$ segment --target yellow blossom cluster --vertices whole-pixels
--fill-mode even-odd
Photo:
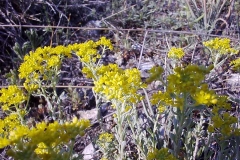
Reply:
[[[113,50],[113,46],[110,40],[105,37],[101,37],[98,41],[95,42],[91,40],[84,43],[79,44],[75,44],[68,46],[72,49],[71,50],[75,52],[75,53],[84,64],[85,65],[82,70],[82,71],[86,76],[88,78],[93,78],[95,81],[97,77],[95,77],[96,75],[95,71],[98,66],[95,64],[96,60],[101,58],[101,55],[98,50],[101,46],[102,48],[102,55],[107,49],[112,50]]]
[[[77,56],[81,57],[81,61],[86,62],[84,63],[96,62],[97,59],[100,58],[100,54],[98,52],[96,43],[91,40],[84,43],[80,44],[79,45],[79,49],[76,53]]]
[[[99,140],[105,142],[111,142],[112,141],[114,137],[113,134],[107,133],[101,133],[99,136]]]
[[[239,51],[233,48],[231,48],[230,43],[230,39],[226,38],[214,38],[214,39],[204,42],[203,41],[204,46],[208,47],[208,48],[216,51],[221,54],[228,54],[230,53],[235,54],[239,53],[237,52]]]
[[[174,93],[179,94],[184,92],[188,92],[192,94],[196,92],[196,88],[201,84],[205,77],[205,73],[206,75],[210,70],[212,68],[207,68],[195,65],[188,65],[186,68],[178,67],[174,69],[174,74],[169,75],[167,79],[168,80],[168,84],[167,91],[171,93]]]
[[[238,119],[236,117],[232,116],[227,112],[226,112],[221,115],[214,115],[212,118],[213,124],[208,127],[208,131],[210,132],[214,132],[214,129],[219,129],[223,136],[225,137],[229,136],[233,133],[237,131],[238,130],[236,130],[232,127],[232,123],[233,124],[238,122]]]
[[[150,100],[152,105],[156,105],[158,109],[158,110],[160,113],[164,112],[166,108],[165,107],[165,106],[161,104],[161,100],[159,100],[163,98],[159,98],[164,96],[163,92],[159,91],[155,93],[154,93],[151,98],[151,100]],[[169,101],[170,104],[171,99],[165,99],[165,101]],[[167,98],[169,98],[168,96]]]
[[[232,61],[231,62],[230,64],[235,68],[233,69],[240,69],[240,58],[238,58]]]
[[[213,104],[216,104],[217,102],[217,97],[218,97],[213,90],[209,90],[208,86],[206,85],[208,84],[202,84],[201,87],[197,88],[195,94],[192,95],[193,99],[196,101],[196,105],[202,104],[205,105],[209,106]]]
[[[177,158],[176,158],[170,153],[169,153],[167,148],[163,148],[159,150],[158,149],[154,149],[153,151],[148,153],[147,158],[147,160],[177,160]]]
[[[76,44],[77,43],[66,46],[59,45],[55,47],[46,46],[37,48],[34,52],[32,51],[27,55],[24,57],[24,61],[20,66],[18,72],[19,70],[19,76],[21,79],[25,79],[24,86],[28,91],[33,91],[37,89],[41,85],[41,81],[44,80],[45,81],[49,80],[51,83],[52,79],[51,78],[58,74],[62,60],[65,57],[71,57],[72,52],[76,52],[74,53],[79,57],[82,62],[87,63],[95,63],[98,58],[100,58],[100,54],[98,52],[98,47],[102,47],[103,45],[103,50],[107,48],[111,50],[113,49],[113,47],[110,40],[105,37],[101,37],[99,41],[95,42],[91,41],[91,40],[84,43]]]
[[[18,159],[19,153],[24,153],[27,155],[24,155],[26,159],[31,159],[31,157],[36,157],[36,153],[40,157],[44,159],[45,156],[54,156],[60,151],[59,147],[63,144],[65,144],[72,140],[78,135],[84,135],[84,130],[90,126],[90,120],[78,120],[77,118],[73,118],[72,122],[65,122],[64,124],[60,124],[57,122],[51,123],[48,125],[44,122],[38,123],[35,128],[30,128],[24,125],[20,125],[17,122],[13,124],[8,123],[8,118],[4,118],[6,119],[0,120],[0,124],[4,123],[4,126],[0,125],[0,131],[3,130],[4,134],[0,132],[0,148],[6,147],[8,145],[13,145],[17,151],[13,150],[9,151],[10,155]],[[9,130],[5,130],[7,123],[11,126]]]
[[[16,126],[20,125],[20,120],[19,122],[18,115],[15,113],[13,113],[4,118],[4,120],[1,119],[0,122],[0,148],[4,148],[2,147],[9,145],[8,136],[9,136],[9,132],[15,129]]]
[[[104,149],[105,149],[109,146],[106,146],[113,141],[114,137],[114,135],[109,133],[108,133],[104,132],[106,133],[102,133],[99,135],[98,144],[98,145]]]
[[[45,47],[41,47],[37,48],[34,52],[30,50],[30,53],[24,57],[24,61],[20,66],[18,72],[19,70],[19,76],[21,79],[25,79],[24,86],[28,91],[32,91],[36,90],[39,86],[39,81],[42,80],[48,80],[51,76],[52,78],[52,74],[58,74],[54,72],[57,72],[61,64],[62,58],[66,56],[71,58],[71,51],[69,47],[67,47],[59,45],[60,46],[54,47],[49,47],[51,46]]]
[[[190,65],[185,68],[176,67],[174,71],[175,73],[168,76],[167,81],[168,79],[168,84],[166,90],[164,93],[160,91],[153,94],[151,101],[152,105],[158,105],[158,110],[163,113],[166,105],[176,107],[183,111],[184,111],[183,105],[185,106],[186,97],[183,96],[184,94],[190,96],[194,101],[194,106],[201,105],[210,106],[214,106],[212,110],[213,117],[212,118],[212,123],[208,129],[210,132],[214,132],[214,129],[218,129],[224,136],[228,136],[232,134],[236,134],[236,135],[240,134],[238,129],[232,127],[233,123],[237,123],[237,118],[233,116],[226,112],[222,114],[220,113],[227,110],[231,108],[229,103],[227,103],[227,98],[223,96],[218,96],[213,90],[209,90],[208,85],[202,82],[204,79],[205,74],[209,72],[212,69],[210,68],[205,69],[195,65]]]
[[[185,54],[183,49],[181,48],[172,47],[169,51],[168,53],[168,57],[170,58],[181,59]]]
[[[212,133],[218,130],[222,135],[222,137],[228,137],[232,135],[240,136],[240,129],[233,127],[236,122],[237,124],[238,120],[238,119],[232,115],[230,115],[227,111],[231,109],[231,106],[228,102],[227,104],[228,98],[225,96],[218,96],[217,99],[217,103],[213,105],[212,113],[213,115],[211,118],[212,121],[208,128],[208,131]]]
[[[94,91],[97,93],[102,95],[108,100],[116,100],[120,102],[124,102],[135,103],[141,99],[141,97],[137,92],[140,88],[144,88],[147,86],[142,82],[140,72],[138,69],[128,69],[124,70],[120,68],[115,64],[111,64],[106,66],[102,66],[97,69],[97,74],[99,78],[98,80],[93,83],[95,84]]]
[[[113,46],[109,38],[108,40],[106,37],[101,37],[100,40],[99,39],[96,43],[97,46],[101,46],[109,48],[111,50],[113,50]]]
[[[170,75],[167,78],[168,82],[165,93],[160,91],[152,95],[151,101],[152,105],[156,105],[160,113],[165,111],[166,106],[176,107],[183,112],[188,108],[183,108],[189,105],[186,99],[190,97],[193,100],[191,106],[197,106],[201,105],[210,106],[214,106],[212,110],[213,115],[215,115],[215,118],[213,118],[213,128],[218,128],[220,125],[214,125],[219,123],[219,120],[224,118],[216,118],[216,116],[220,116],[219,113],[220,110],[229,110],[231,106],[227,103],[227,98],[222,96],[217,95],[214,91],[209,89],[207,84],[202,82],[204,80],[204,76],[211,70],[211,67],[207,68],[200,67],[195,65],[190,65],[185,68],[178,67],[174,69],[175,73]],[[230,127],[230,123],[226,123],[228,124],[224,125]],[[230,128],[225,127],[226,130]],[[218,122],[214,122],[217,121],[218,119]]]
[[[95,41],[90,40],[84,43],[71,45],[68,47],[72,49],[71,50],[75,51],[77,56],[79,57],[82,62],[87,63],[95,63],[97,59],[98,59],[102,56],[98,53],[98,47],[103,46],[104,49],[109,48],[107,49],[113,50],[113,47],[111,41],[105,37],[101,37],[98,41],[94,42]]]
[[[216,97],[214,92],[213,91],[209,91],[207,85],[202,83],[204,79],[205,74],[209,72],[211,68],[206,68],[200,67],[196,65],[190,65],[185,68],[178,67],[174,69],[175,73],[168,76],[167,78],[168,82],[166,90],[166,92],[162,93],[163,92],[154,93],[151,100],[152,104],[156,105],[157,103],[160,108],[159,109],[159,110],[164,111],[164,107],[162,106],[171,106],[176,107],[183,111],[185,103],[185,99],[184,95],[188,95],[192,97],[196,102],[195,106],[196,105],[201,104],[209,105],[213,103],[216,103]]]
[[[15,85],[9,85],[7,89],[5,88],[1,89],[0,92],[1,96],[0,94],[0,103],[4,104],[2,105],[2,109],[3,111],[10,110],[11,110],[11,107],[15,107],[14,108],[25,101],[27,99],[22,90],[20,89]]]

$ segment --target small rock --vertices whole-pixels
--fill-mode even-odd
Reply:
[[[93,155],[95,151],[95,148],[94,148],[92,143],[91,143],[85,147],[82,153],[83,155],[83,160],[89,160],[93,159]]]
[[[145,62],[141,63],[139,68],[141,69],[139,70],[145,70],[143,71],[148,70],[149,70],[156,65],[155,64],[155,63],[151,61],[147,62]]]
[[[95,121],[93,120],[97,120],[97,116],[98,112],[97,108],[95,108],[90,110],[84,111],[78,111],[77,113],[80,117],[80,118],[92,120]]]
[[[232,75],[227,79],[226,80],[228,86],[230,86],[232,91],[236,91],[239,92],[240,80],[240,74],[236,74],[238,73],[234,74],[230,74]]]

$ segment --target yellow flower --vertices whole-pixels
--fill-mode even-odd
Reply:
[[[29,133],[29,128],[27,126],[19,125],[20,126],[15,126],[17,127],[13,130],[9,132],[9,138],[8,136],[9,140],[11,140],[13,142],[17,141],[22,138]]]
[[[98,141],[97,141],[99,146],[103,149],[107,149],[107,148],[111,143],[111,141],[112,143],[114,139],[114,135],[106,132],[102,133],[99,135],[99,137]]]
[[[235,68],[233,69],[240,69],[240,58],[238,58],[232,61],[231,62],[230,64]]]
[[[96,42],[97,45],[101,45],[107,47],[111,50],[113,50],[113,46],[110,40],[105,37],[101,37],[99,41]]]
[[[25,55],[24,60],[24,61],[20,66],[18,70],[19,72],[19,78],[25,80],[24,85],[25,89],[31,92],[35,91],[39,86],[39,83],[42,83],[46,84],[46,81],[52,82],[52,77],[55,77],[54,74],[57,75],[63,58],[67,57],[71,57],[71,48],[73,49],[75,48],[70,45],[65,47],[65,46],[60,45],[56,47],[54,47],[46,46],[37,48],[34,52],[30,51],[28,55]],[[45,80],[45,82],[42,82],[42,80]]]
[[[156,105],[158,109],[158,110],[160,113],[164,112],[166,108],[165,109],[165,105],[168,105],[168,98],[166,97],[167,98],[163,97],[166,95],[160,91],[156,92],[158,93],[153,93],[152,98],[150,100],[152,105]],[[170,101],[172,102],[171,99]]]
[[[163,113],[166,109],[167,108],[163,105],[159,105],[158,108],[157,108],[160,113]]]
[[[236,133],[237,129],[238,128],[232,128],[233,124],[238,122],[238,119],[235,117],[231,116],[228,112],[224,112],[221,116],[221,114],[215,114],[212,118],[212,125],[208,128],[209,132],[214,132],[214,128],[218,129],[222,134],[223,137],[227,137],[231,135]]]
[[[203,41],[204,46],[205,46],[211,49],[220,53],[221,54],[226,54],[230,53],[237,54],[238,52],[239,51],[233,48],[231,48],[230,43],[230,39],[226,38],[214,38],[214,39],[204,42]]]
[[[207,85],[202,85],[202,81],[204,80],[205,76],[205,74],[209,72],[210,69],[197,66],[198,65],[190,65],[185,68],[177,67],[174,70],[175,73],[170,75],[167,77],[168,83],[166,90],[167,91],[160,96],[159,95],[161,102],[162,105],[168,105],[179,108],[182,112],[184,108],[184,103],[185,99],[184,95],[186,96],[188,95],[197,100],[197,103],[206,104],[210,103],[215,103],[216,101],[214,94],[212,91],[208,91]]]
[[[111,100],[113,99],[122,102],[126,101],[130,103],[135,103],[141,99],[141,97],[137,92],[140,88],[144,88],[147,86],[142,82],[141,78],[140,71],[136,69],[128,69],[124,70],[120,68],[117,65],[113,64],[115,65],[102,66],[97,69],[97,74],[99,78],[99,79],[94,82],[95,85],[94,90],[97,93],[101,94],[107,98],[105,99]]]
[[[154,151],[149,152],[147,156],[147,160],[177,160],[173,155],[169,153],[167,148],[163,148],[159,150],[155,148],[155,149],[152,150]]]
[[[37,146],[37,148],[33,151],[37,154],[40,155],[45,154],[49,154],[48,147],[44,144],[46,143],[40,142]]]
[[[80,44],[79,45],[79,49],[76,53],[76,54],[81,60],[82,61],[86,63],[94,62],[96,61],[92,61],[94,57],[99,57],[99,53],[97,51],[97,45],[91,40],[84,43]]]
[[[83,73],[85,74],[87,78],[94,78],[93,72],[91,71],[92,70],[87,67],[83,67],[82,72]]]
[[[182,48],[179,48],[173,47],[169,50],[168,55],[168,57],[171,58],[181,59],[185,54]]]
[[[113,47],[111,41],[105,37],[101,37],[99,41],[95,42],[91,40],[88,41],[83,43],[79,44],[70,45],[70,47],[76,54],[80,59],[83,62],[89,64],[94,63],[98,60],[97,59],[101,58],[101,56],[98,52],[98,46],[102,46],[106,47],[111,50],[113,50]]]
[[[201,87],[197,89],[195,95],[192,95],[197,104],[196,105],[202,104],[206,105],[210,105],[218,103],[217,102],[217,97],[215,93],[213,92],[215,91],[210,91],[207,86],[207,84],[203,84],[202,86],[201,84]]]
[[[48,59],[47,62],[47,67],[46,65],[47,69],[51,69],[53,67],[61,65],[60,64],[60,57],[59,57],[55,55],[52,55],[54,56],[50,56],[52,57]]]
[[[10,143],[8,139],[6,138],[1,138],[0,136],[0,149],[5,147],[9,145],[10,145]]]
[[[128,105],[128,107],[127,105],[124,111],[125,112],[127,112],[132,109],[132,106]]]
[[[108,133],[104,132],[106,133],[101,133],[99,136],[99,140],[105,142],[112,142],[114,137],[113,134]]]
[[[4,88],[0,90],[0,95],[1,93],[0,99],[0,103],[3,103],[3,105],[2,109],[4,110],[8,110],[11,108],[9,107],[15,106],[15,107],[20,104],[24,102],[27,99],[22,90],[20,89],[15,85],[11,85],[6,89]]]

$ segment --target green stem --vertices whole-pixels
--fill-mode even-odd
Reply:
[[[74,144],[74,140],[75,139],[71,140],[71,144],[69,148],[70,149],[69,151],[69,155],[68,158],[69,156],[68,160],[72,160],[72,156]]]
[[[93,93],[95,97],[96,106],[97,110],[97,118],[99,122],[100,126],[101,129],[105,131],[106,130],[103,125],[103,117],[101,113],[100,102],[101,104],[101,98],[99,98],[97,94],[93,91]]]
[[[129,126],[132,132],[133,138],[135,139],[138,153],[139,157],[139,159],[146,159],[146,155],[147,156],[143,149],[144,149],[143,146],[141,139],[139,141],[139,137],[141,137],[137,134],[141,132],[140,126],[137,119],[138,119],[137,114],[137,110],[135,105],[134,104],[131,114],[131,116],[128,116],[127,119]],[[136,125],[136,132],[134,126]],[[131,119],[129,118],[134,117]]]
[[[20,112],[22,111],[17,107],[15,107],[18,115],[21,121],[21,124],[24,125],[25,125],[24,121],[24,117],[22,116]]]
[[[220,54],[218,53],[217,52],[214,62],[214,67],[216,67],[219,57],[220,59]]]
[[[179,110],[181,109],[177,108],[177,118],[179,121],[178,126],[175,126],[176,128],[175,127],[176,131],[176,136],[174,142],[175,140],[174,146],[175,144],[174,148],[175,152],[175,156],[178,157],[180,151],[181,145],[180,147],[179,143],[181,139],[182,129],[183,131],[184,126],[185,114],[184,114],[186,110],[187,104],[187,94],[185,93],[183,93],[184,103],[183,110]]]
[[[124,136],[125,132],[124,134],[123,120],[123,116],[121,112],[122,105],[123,106],[125,106],[125,103],[121,104],[120,104],[117,102],[115,102],[117,118],[117,127],[118,143],[119,143],[118,150],[119,153],[117,154],[119,154],[118,157],[119,160],[124,160],[125,156],[124,158],[124,152],[125,144],[123,143],[124,141]]]

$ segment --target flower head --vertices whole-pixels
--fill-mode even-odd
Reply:
[[[11,85],[6,89],[4,88],[0,90],[0,95],[1,93],[0,99],[0,103],[3,103],[2,109],[5,110],[9,110],[11,106],[16,106],[22,103],[27,99],[22,90],[20,89],[15,85]]]
[[[181,59],[185,54],[182,48],[179,48],[173,47],[169,50],[168,55],[168,57],[171,58]]]
[[[107,133],[101,133],[99,137],[99,140],[105,142],[112,142],[114,137],[113,134]]]
[[[232,61],[231,62],[230,64],[235,68],[233,69],[240,69],[240,58],[238,58]]]
[[[153,149],[153,151],[149,152],[147,156],[147,160],[178,160],[170,153],[169,153],[167,148],[163,148],[159,150],[157,149]]]
[[[97,69],[97,71],[99,78],[98,80],[94,82],[95,85],[94,90],[95,92],[103,95],[106,99],[111,100],[113,99],[122,102],[126,101],[131,103],[135,103],[141,99],[141,96],[136,92],[141,88],[143,88],[147,86],[142,82],[139,70],[135,69],[128,69],[124,70],[119,68],[116,64],[112,64],[107,66],[102,66]]]
[[[204,42],[203,41],[204,46],[205,46],[220,53],[221,54],[226,54],[230,53],[237,54],[238,52],[239,51],[233,48],[231,48],[230,43],[230,39],[226,38],[214,38],[214,39]]]

